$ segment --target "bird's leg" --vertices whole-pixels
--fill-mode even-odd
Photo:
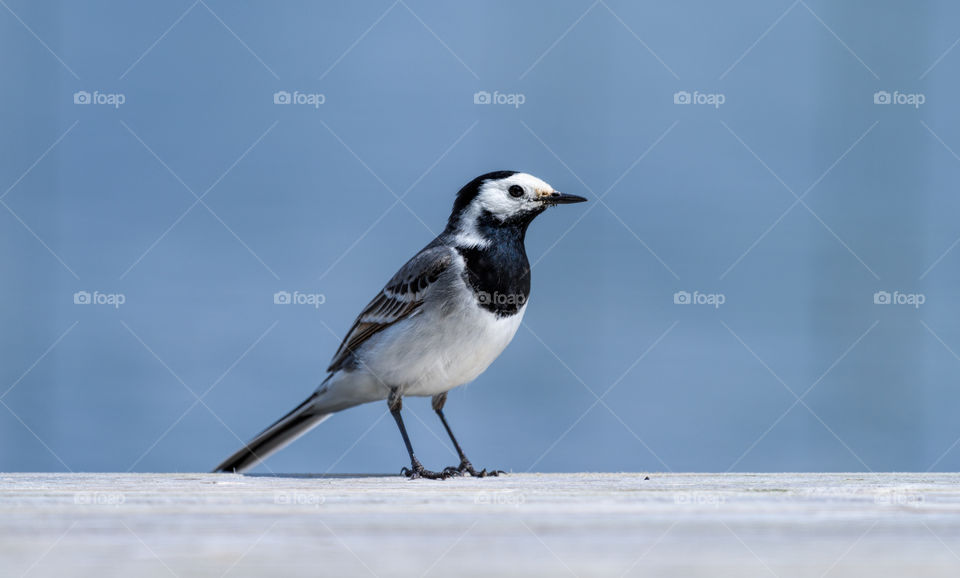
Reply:
[[[411,462],[411,468],[405,467],[401,470],[402,474],[411,479],[419,478],[436,479],[444,479],[452,475],[446,471],[438,473],[426,470],[415,455],[401,416],[402,402],[402,397],[397,388],[392,389],[388,398],[388,407],[398,426],[410,458]]]
[[[478,477],[497,476],[503,472],[499,470],[488,471],[484,469],[478,472],[466,456],[454,435],[442,411],[446,401],[447,394],[446,392],[436,395],[432,399],[432,407],[439,417],[459,456],[460,460],[459,466],[445,468],[444,472],[448,472],[452,475],[462,475],[467,472],[474,477]]]

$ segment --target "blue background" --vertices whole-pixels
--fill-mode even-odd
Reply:
[[[418,0],[355,2],[0,2],[0,80],[0,470],[205,471],[312,392],[353,317],[401,264],[442,229],[457,189],[476,175],[495,169],[521,169],[593,202],[549,211],[527,235],[535,285],[524,325],[502,357],[473,384],[451,393],[447,414],[475,465],[518,471],[783,471],[956,470],[960,465],[958,284],[960,92],[960,8],[954,3],[780,1],[635,3],[622,1],[452,3]],[[395,472],[408,461],[385,404],[371,404],[334,417],[257,470],[280,472]],[[428,468],[457,461],[426,399],[404,404],[415,447]],[[324,294],[322,307],[273,304],[279,290]],[[276,91],[324,94],[320,107],[273,104]],[[124,294],[123,306],[73,304],[76,291]],[[724,295],[722,307],[673,303],[677,291]],[[873,303],[877,291],[924,295],[922,307]],[[923,106],[873,103],[880,90],[924,95]],[[76,91],[123,94],[123,105],[74,104]],[[524,95],[522,106],[473,103],[477,91]],[[673,103],[677,91],[724,95],[722,106]]]

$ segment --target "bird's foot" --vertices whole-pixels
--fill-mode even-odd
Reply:
[[[463,476],[467,474],[473,477],[481,478],[486,477],[495,477],[507,473],[500,470],[491,470],[489,471],[485,469],[477,471],[469,460],[464,460],[456,467],[451,466],[444,469],[444,472],[451,476]]]
[[[415,462],[410,468],[406,467],[402,468],[401,473],[409,479],[416,479],[420,478],[427,479],[446,479],[452,476],[447,470],[440,472],[434,472],[426,469],[419,462]]]

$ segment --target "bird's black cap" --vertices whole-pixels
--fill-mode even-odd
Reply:
[[[502,170],[487,173],[477,177],[461,188],[457,195],[452,211],[451,218],[461,213],[465,207],[469,205],[477,195],[484,182],[491,180],[499,180],[507,178],[518,173],[518,171]]]

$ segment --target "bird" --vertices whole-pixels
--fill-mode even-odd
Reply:
[[[475,178],[458,191],[445,229],[402,267],[360,313],[331,360],[326,378],[308,398],[216,467],[215,472],[243,472],[289,444],[334,414],[361,404],[386,400],[404,443],[411,464],[400,471],[409,478],[443,479],[455,476],[487,477],[505,473],[499,470],[476,470],[456,439],[443,412],[449,390],[478,378],[511,342],[523,319],[531,289],[530,266],[525,249],[525,236],[530,222],[550,207],[587,201],[584,197],[559,192],[539,178],[521,171],[493,171]],[[458,454],[460,464],[437,471],[427,470],[416,456],[401,415],[404,396],[431,397],[431,403]]]

